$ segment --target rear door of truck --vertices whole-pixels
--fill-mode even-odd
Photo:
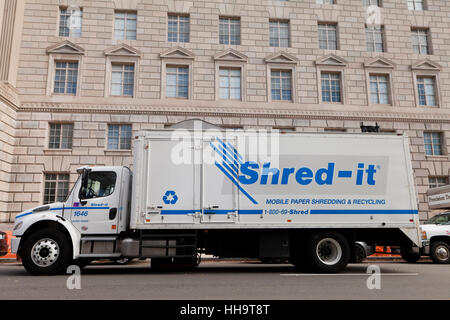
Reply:
[[[143,161],[146,165],[142,173],[147,178],[143,178],[146,196],[146,207],[144,220],[144,224],[162,224],[185,223],[192,223],[196,222],[195,216],[200,214],[200,205],[196,199],[199,198],[198,191],[199,186],[196,186],[196,171],[193,159],[193,140],[187,139],[180,141],[167,138],[153,139],[146,139],[146,150]]]

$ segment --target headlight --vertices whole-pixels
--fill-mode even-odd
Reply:
[[[6,238],[5,234],[1,233],[0,236],[0,240],[4,240]]]
[[[427,240],[427,235],[426,231],[422,231],[422,240]]]
[[[23,221],[18,222],[16,225],[15,225],[13,230],[15,231],[21,228],[23,224]]]

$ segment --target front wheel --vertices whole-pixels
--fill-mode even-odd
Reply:
[[[68,266],[71,259],[71,246],[69,241],[65,235],[61,231],[54,229],[43,229],[45,230],[40,230],[30,235],[23,245],[21,257],[22,257],[22,263],[27,271],[34,275],[45,274],[47,275],[60,274],[64,272]]]
[[[450,246],[448,243],[441,241],[436,241],[431,244],[430,251],[430,256],[434,263],[443,264],[449,264],[450,262]]]
[[[347,265],[350,259],[351,253],[349,243],[343,235],[337,232],[321,232],[311,236],[306,247],[306,262],[314,271],[322,273],[336,273],[342,271]]]

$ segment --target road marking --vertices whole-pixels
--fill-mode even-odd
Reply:
[[[346,274],[280,274],[280,276],[365,276],[377,274],[377,275],[386,276],[417,276],[420,274],[418,273],[356,273],[358,274],[352,273],[348,273]]]

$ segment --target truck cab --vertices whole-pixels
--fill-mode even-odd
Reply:
[[[117,242],[119,234],[127,229],[129,220],[132,173],[128,167],[112,166],[110,167],[83,167],[78,169],[79,177],[65,201],[42,205],[25,211],[16,216],[13,235],[17,238],[12,239],[12,251],[17,253],[21,256],[28,271],[32,273],[41,273],[45,268],[50,274],[58,270],[69,261],[87,260],[92,257],[117,258],[121,256]],[[62,254],[63,259],[56,259]]]

